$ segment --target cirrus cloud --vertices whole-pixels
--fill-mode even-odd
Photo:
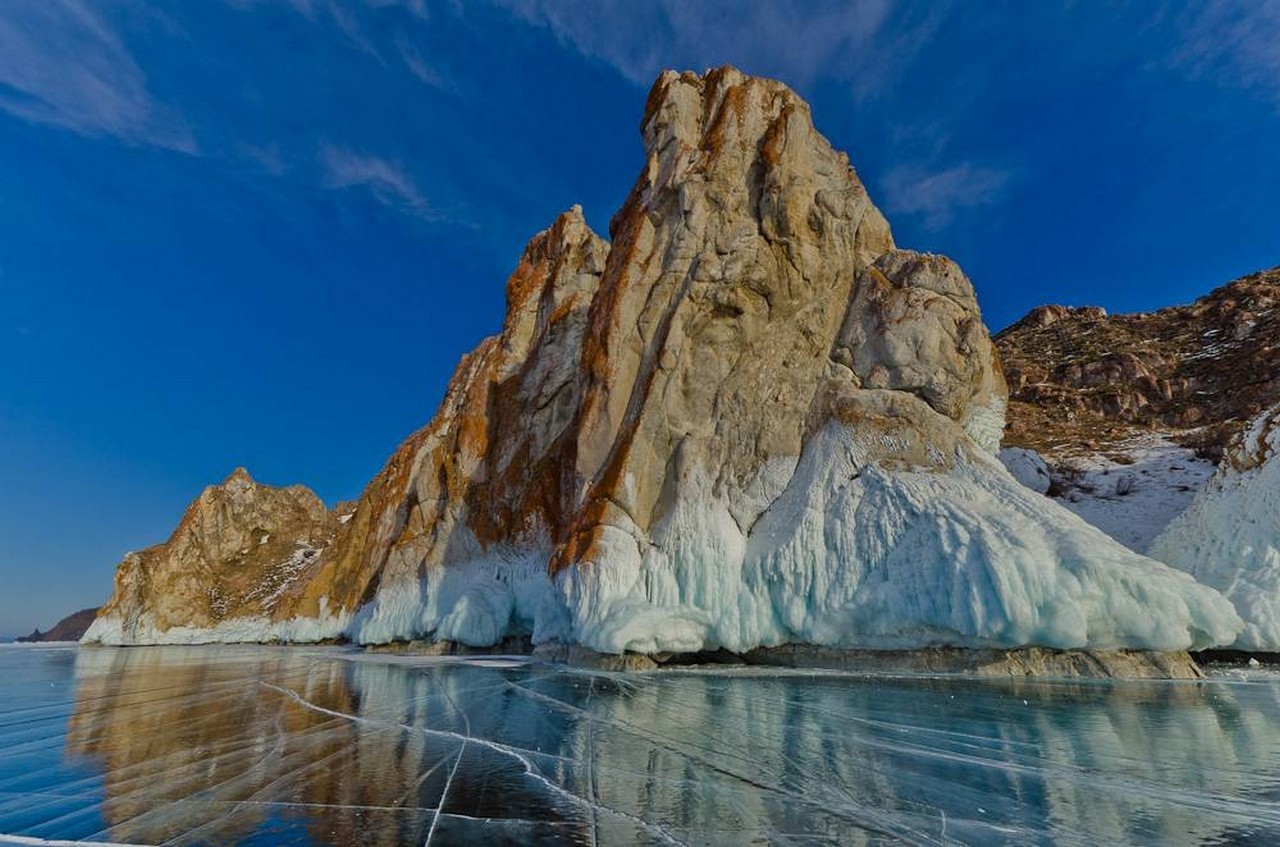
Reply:
[[[917,165],[901,166],[890,171],[880,184],[886,198],[886,209],[891,213],[922,216],[925,229],[937,230],[948,226],[959,211],[993,204],[998,200],[1008,184],[1010,176],[1009,172],[965,163],[939,170],[933,170]]]
[[[197,151],[194,138],[178,116],[152,98],[144,75],[117,32],[101,18],[96,9],[78,0],[0,3],[0,108],[23,120],[61,127],[88,136],[111,136],[128,143],[149,145],[193,153]]]

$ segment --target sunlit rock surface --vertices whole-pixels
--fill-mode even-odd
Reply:
[[[1142,313],[1109,315],[1098,307],[1041,306],[999,333],[996,340],[1011,392],[1007,443],[1040,451],[1051,461],[1076,455],[1105,454],[1118,443],[1155,432],[1168,434],[1177,443],[1194,448],[1216,460],[1250,419],[1280,401],[1280,271],[1279,267],[1251,274],[1218,287],[1193,302]]]
[[[183,647],[130,650],[36,647],[0,649],[0,819],[0,834],[132,844],[279,844],[578,843],[1074,844],[1079,845],[1271,844],[1280,840],[1280,731],[1280,677],[1263,669],[1196,683],[1067,683],[860,677],[831,673],[693,671],[619,676],[505,662],[405,661],[312,648]]]
[[[1228,449],[1217,472],[1189,506],[1154,542],[1150,551],[1153,556],[1191,573],[1196,579],[1225,593],[1234,603],[1247,624],[1235,646],[1248,650],[1280,651],[1280,405],[1257,416]]]
[[[193,626],[212,640],[304,639],[343,635],[365,643],[428,637],[484,646],[521,631],[538,643],[574,643],[607,653],[749,649],[795,642],[890,649],[935,645],[1186,649],[1231,641],[1242,625],[1227,601],[1184,575],[1133,553],[1011,478],[997,458],[1007,390],[971,284],[952,260],[900,250],[848,160],[814,129],[806,103],[782,84],[723,68],[704,75],[665,73],[654,84],[641,123],[646,162],[604,243],[573,208],[531,241],[508,285],[508,312],[502,331],[462,360],[434,420],[399,447],[305,580],[255,623],[168,619],[145,632],[151,640],[187,640]],[[128,625],[148,592],[122,575],[112,607],[90,634],[107,642],[141,640]]]
[[[114,594],[84,635],[84,640],[111,643],[196,643],[267,640],[273,637],[311,641],[325,636],[328,619],[273,622],[275,612],[290,607],[294,595],[306,585],[350,509],[328,510],[321,500],[305,486],[275,487],[257,483],[244,468],[237,468],[224,482],[207,487],[188,508],[176,530],[166,542],[126,556],[116,571]]]

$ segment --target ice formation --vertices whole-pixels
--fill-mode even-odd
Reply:
[[[1048,467],[1043,458],[1034,450],[1020,447],[1006,447],[999,451],[999,459],[1013,477],[1026,487],[1040,494],[1045,494],[1050,490],[1051,479]]]
[[[1232,601],[1246,624],[1234,646],[1250,650],[1280,651],[1280,457],[1280,405],[1256,417],[1225,456],[1216,474],[1199,492],[1188,509],[1175,519],[1152,545],[1150,555],[1193,575],[1198,581],[1218,589]]]
[[[868,462],[869,452],[850,429],[830,424],[810,443],[786,487],[744,538],[723,502],[689,503],[644,555],[635,555],[624,538],[601,561],[569,573],[567,587],[578,640],[606,652],[684,650],[721,646],[734,650],[792,642],[838,646],[913,647],[931,644],[1179,649],[1222,642],[1240,626],[1237,618],[1223,598],[1182,575],[1127,550],[1074,515],[1016,484],[992,459],[976,451],[944,473],[935,468],[896,469],[891,461]]]

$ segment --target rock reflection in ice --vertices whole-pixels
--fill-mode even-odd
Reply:
[[[829,673],[685,671],[616,675],[505,661],[406,660],[296,647],[0,650],[6,688],[0,699],[0,834],[138,844],[297,844],[552,843],[1121,844],[1276,843],[1280,834],[1280,678],[1263,675],[1198,683],[1065,683],[858,677]]]

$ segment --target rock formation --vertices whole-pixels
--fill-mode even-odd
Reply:
[[[397,450],[319,560],[270,610],[259,637],[328,633],[371,643],[426,636],[484,646],[516,632],[611,653],[748,649],[792,643],[882,648],[933,645],[1184,649],[1232,640],[1241,625],[1227,601],[1188,577],[1131,552],[1012,479],[994,457],[1003,427],[1006,387],[970,284],[953,261],[896,249],[886,223],[846,159],[814,130],[806,104],[785,86],[724,68],[703,75],[664,73],[654,85],[641,124],[647,160],[630,195],[610,224],[611,245],[592,234],[576,207],[531,242],[509,282],[506,323],[460,363],[436,417]],[[151,595],[127,561],[97,634],[109,641]],[[158,627],[233,626],[203,605],[155,617]]]
[[[98,612],[98,608],[94,607],[77,611],[61,619],[46,632],[41,632],[37,627],[31,635],[15,639],[21,643],[56,642],[72,642],[80,640],[94,620]]]
[[[1152,555],[1193,575],[1196,579],[1219,590],[1232,600],[1247,625],[1234,646],[1249,650],[1280,651],[1280,404],[1257,416],[1235,440],[1213,478],[1198,493],[1189,508],[1176,518],[1151,546]]]
[[[168,541],[139,552],[127,554],[116,571],[115,592],[85,636],[86,640],[113,643],[175,643],[262,640],[261,625],[309,578],[325,549],[329,546],[342,518],[328,510],[318,497],[302,485],[280,488],[257,484],[242,467],[237,469],[221,484],[207,487],[188,509]],[[277,635],[311,641],[324,635],[308,628],[304,622],[294,631]]]

